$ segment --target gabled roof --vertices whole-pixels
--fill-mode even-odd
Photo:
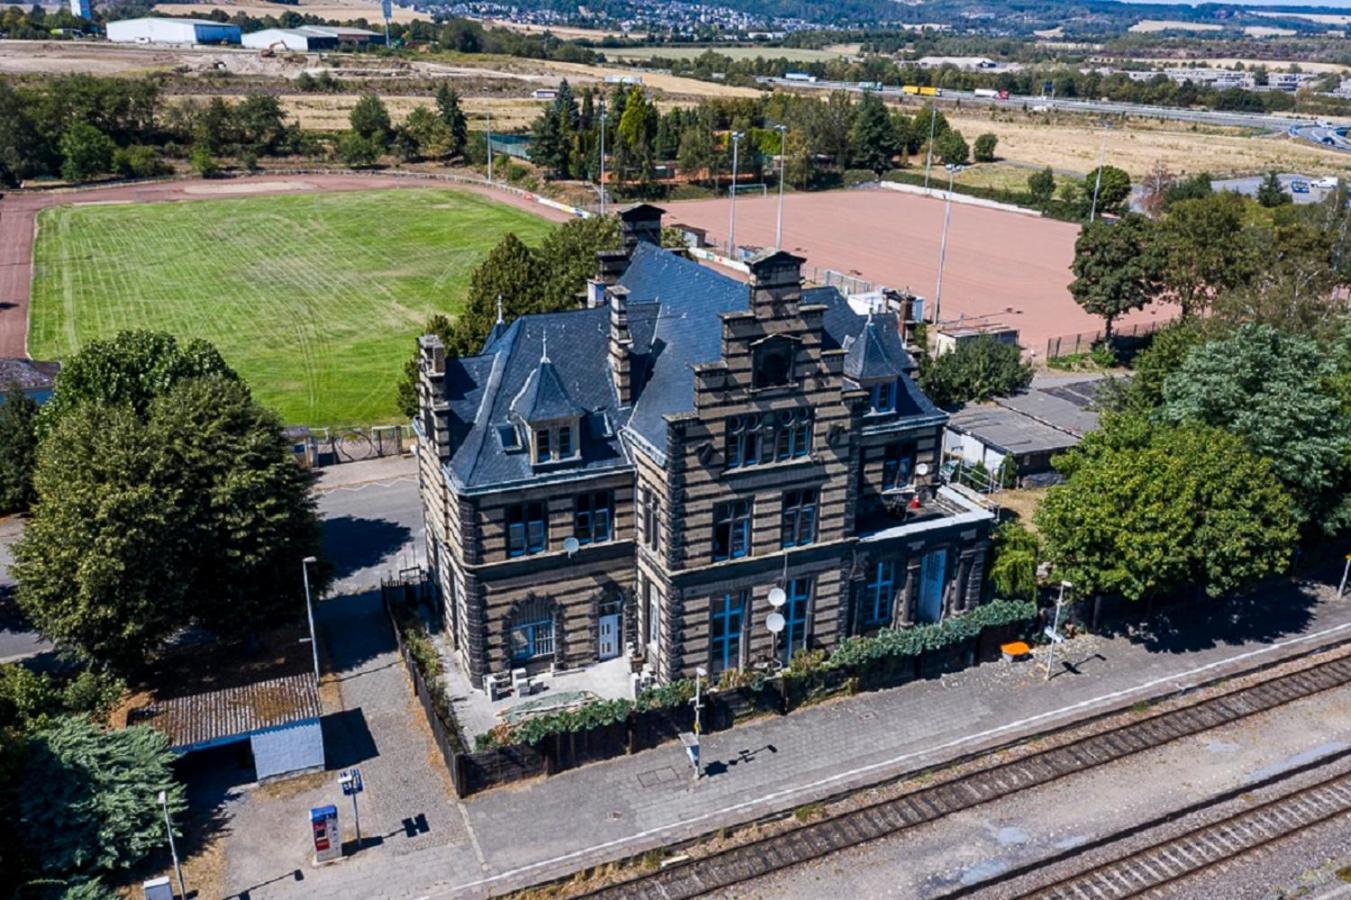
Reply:
[[[869,315],[861,334],[851,342],[845,357],[844,368],[845,375],[857,382],[873,381],[894,379],[901,374],[900,368],[888,353],[873,317]]]
[[[528,377],[526,383],[512,403],[511,409],[523,422],[530,423],[576,417],[586,412],[573,402],[552,362],[546,356]]]

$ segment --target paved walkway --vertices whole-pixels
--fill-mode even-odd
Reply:
[[[1194,685],[1351,636],[1351,603],[1331,600],[1331,588],[1322,587],[1200,607],[1209,615],[1160,622],[1144,633],[1086,637],[1069,643],[1050,683],[1030,664],[989,664],[935,680],[841,700],[705,737],[704,754],[711,775],[694,784],[681,747],[672,745],[446,804],[460,816],[395,858],[388,847],[373,848],[338,868],[307,872],[305,883],[277,882],[251,896],[301,896],[331,885],[344,895],[370,897],[485,896],[817,800],[849,788],[874,783],[1098,712],[1126,706],[1144,697]],[[384,727],[406,735],[410,704],[387,693],[360,701],[368,718],[380,703],[391,708],[370,726],[382,757],[393,744]],[[367,679],[391,652],[384,648],[362,670]],[[428,777],[421,762],[406,773],[410,783]],[[392,668],[386,691],[403,675]],[[303,804],[293,801],[291,814],[299,815]],[[408,815],[406,803],[389,812]],[[400,750],[400,766],[411,762]]]

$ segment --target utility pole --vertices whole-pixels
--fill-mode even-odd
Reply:
[[[604,98],[599,101],[599,113],[600,131],[599,154],[600,183],[599,187],[600,199],[600,214],[603,218],[606,213],[605,160],[605,131],[606,115]]]
[[[180,863],[177,855],[167,803],[167,791],[160,791],[157,798],[159,803],[162,807],[168,840],[179,888],[180,897],[186,900],[187,893]]]
[[[303,559],[302,564],[302,574],[306,599],[307,615],[312,653],[314,675],[316,679],[316,691],[320,680],[320,670],[317,649],[310,587],[308,579],[308,567],[318,561],[315,557],[310,556]]]
[[[778,194],[778,202],[775,246],[776,250],[782,250],[783,205],[784,195],[784,184],[786,168],[786,137],[787,125],[780,124],[775,127],[781,134]]]
[[[1345,558],[1346,562],[1337,595],[1338,599],[1343,598],[1348,581],[1348,575],[1351,575],[1351,553],[1347,553]]]
[[[1060,591],[1057,600],[1053,625],[1045,633],[1051,640],[1047,660],[1045,681],[1049,681],[1051,677],[1056,645],[1063,640],[1058,631],[1059,623],[1064,601],[1065,588],[1072,586],[1070,582],[1061,580],[1060,585]]]
[[[735,259],[735,204],[739,158],[739,145],[743,135],[739,132],[733,132],[731,136],[733,144],[733,158],[732,181],[730,189],[731,198],[728,246],[728,256]]]
[[[934,325],[938,324],[940,320],[941,304],[941,295],[948,233],[950,222],[951,200],[953,180],[955,170],[954,166],[948,165],[949,183],[945,202],[944,223],[940,245],[940,251],[934,308]]]
[[[930,113],[930,124],[926,156],[925,179],[924,185],[926,194],[930,186],[930,172],[932,160],[937,110],[936,95],[929,103]],[[941,84],[946,72],[941,70],[938,80],[934,90],[941,90]]]

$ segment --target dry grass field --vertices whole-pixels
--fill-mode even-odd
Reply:
[[[760,58],[771,59],[783,58],[792,61],[825,61],[838,58],[846,54],[829,49],[819,49],[765,46],[717,47],[679,45],[675,46],[652,46],[613,48],[602,48],[608,59],[637,59],[644,60],[656,58],[677,59],[695,59],[710,50],[720,55],[739,60]]]
[[[1199,32],[1214,32],[1223,30],[1221,25],[1173,20],[1160,20],[1144,19],[1131,26],[1128,30],[1135,33],[1154,33],[1169,30],[1175,30]]]
[[[1248,136],[1235,129],[1203,128],[1194,131],[1185,123],[1131,120],[1125,128],[1112,129],[1107,136],[1107,161],[1137,178],[1144,175],[1159,160],[1174,172],[1209,172],[1214,175],[1247,174],[1273,168],[1316,175],[1351,173],[1351,157],[1279,136]],[[1013,161],[1085,173],[1096,167],[1103,134],[1078,118],[1051,119],[1041,114],[999,112],[990,117],[977,117],[965,112],[948,114],[948,119],[970,142],[983,131],[998,135],[997,156]]]

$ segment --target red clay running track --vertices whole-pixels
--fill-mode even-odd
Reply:
[[[37,213],[46,207],[87,203],[188,201],[322,191],[326,192],[395,188],[419,188],[436,187],[473,191],[555,221],[570,219],[569,215],[510,193],[472,185],[409,176],[330,174],[264,175],[225,180],[190,180],[133,184],[47,192],[11,192],[0,201],[0,357],[27,357],[26,341],[32,272],[32,255]]]
[[[1017,213],[953,203],[944,271],[942,319],[990,316],[1019,329],[1021,345],[1044,357],[1047,338],[1097,331],[1103,320],[1082,311],[1067,293],[1077,225]],[[933,304],[944,209],[943,201],[882,189],[789,194],[784,197],[783,248],[806,258],[809,267],[829,268],[894,288],[908,288]],[[738,197],[736,237],[740,246],[773,246],[778,197]],[[725,243],[729,222],[728,199],[665,203],[668,220],[706,228],[713,243]],[[1158,305],[1123,318],[1119,324],[1144,323],[1172,317],[1176,309]]]

